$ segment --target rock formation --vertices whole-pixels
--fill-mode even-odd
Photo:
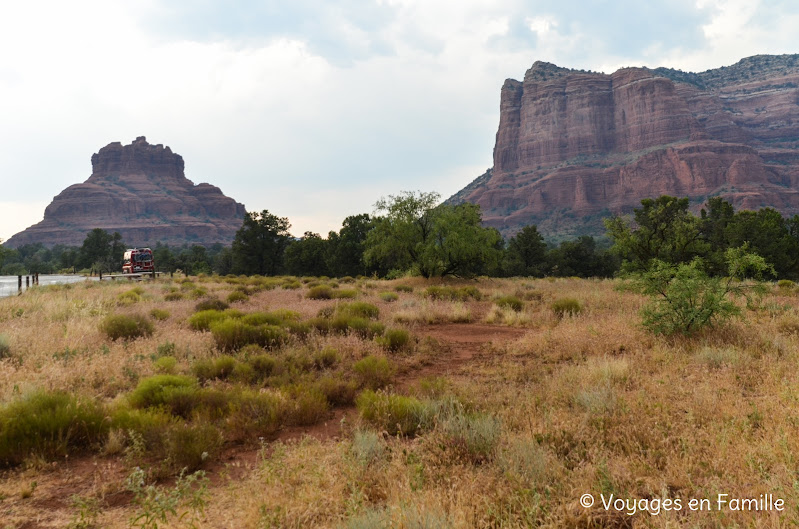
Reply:
[[[225,196],[219,188],[206,183],[195,185],[184,176],[184,160],[167,146],[149,144],[144,137],[139,137],[132,144],[123,146],[120,142],[111,143],[92,156],[93,173],[84,183],[72,185],[60,193],[45,210],[44,220],[11,237],[5,244],[9,248],[31,243],[41,243],[47,246],[58,244],[80,246],[92,228],[101,228],[109,232],[118,231],[129,246],[152,246],[159,241],[170,245],[187,243],[206,244],[219,243],[230,244],[237,230],[241,227],[245,210],[244,206]]]
[[[624,68],[609,75],[563,68],[536,61],[521,82],[508,78],[501,89],[499,128],[496,137],[493,168],[448,200],[452,203],[469,201],[481,205],[485,223],[511,236],[526,224],[537,224],[543,233],[556,237],[603,233],[601,218],[612,213],[628,212],[644,198],[665,194],[690,197],[696,209],[709,197],[722,195],[738,208],[755,209],[771,205],[785,214],[799,214],[799,55],[747,57],[734,65],[695,74],[670,69]]]

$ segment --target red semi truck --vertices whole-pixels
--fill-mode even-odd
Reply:
[[[138,273],[150,273],[154,272],[154,267],[153,254],[151,248],[138,248],[134,249],[127,249],[124,254],[124,257],[122,271],[123,274]]]

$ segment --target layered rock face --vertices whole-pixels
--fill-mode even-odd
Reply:
[[[644,198],[665,194],[690,197],[696,209],[710,197],[722,195],[738,208],[755,209],[771,205],[786,214],[799,214],[799,55],[749,57],[732,66],[694,74],[669,69],[625,68],[608,75],[562,68],[537,61],[526,74],[523,82],[507,79],[501,89],[500,120],[494,151],[494,167],[448,200],[452,203],[467,201],[481,205],[485,223],[510,236],[527,224],[537,224],[543,233],[556,237],[603,233],[601,217],[632,210]]]
[[[58,244],[80,246],[90,230],[99,227],[109,232],[118,231],[129,246],[151,246],[158,242],[174,245],[188,243],[196,244],[231,243],[237,230],[241,227],[245,210],[244,206],[225,196],[219,188],[205,183],[196,185],[184,176],[184,160],[167,146],[148,144],[145,137],[139,137],[132,144],[123,146],[120,142],[111,143],[92,156],[93,173],[84,183],[72,185],[60,193],[45,210],[44,220],[11,237],[4,245],[15,248],[28,243],[41,243],[47,246]]]

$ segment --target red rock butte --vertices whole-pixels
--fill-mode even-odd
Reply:
[[[243,221],[245,210],[243,205],[224,195],[218,187],[205,183],[196,185],[184,176],[184,162],[182,157],[160,144],[151,146],[143,135],[125,147],[119,142],[111,143],[92,156],[92,174],[84,183],[72,185],[55,197],[45,211],[43,220],[10,238],[4,246],[17,247],[31,243],[41,243],[48,247],[57,244],[77,246],[82,244],[88,232],[95,228],[101,228],[109,232],[119,232],[127,245],[134,246],[154,245],[158,242],[173,245],[188,243],[208,245],[215,243],[230,244]]]
[[[601,219],[607,215],[628,212],[645,198],[666,194],[690,198],[695,211],[710,197],[721,195],[741,209],[755,209],[771,206],[788,215],[799,214],[799,55],[752,56],[730,66],[694,74],[666,68],[623,68],[609,75],[563,68],[537,61],[526,73],[523,82],[507,79],[501,89],[499,126],[496,138],[493,167],[447,201],[453,204],[466,201],[481,205],[485,223],[510,237],[527,224],[537,224],[542,233],[555,238],[604,233]]]

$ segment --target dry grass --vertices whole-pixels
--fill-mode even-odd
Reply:
[[[747,311],[742,321],[689,338],[656,338],[638,326],[642,297],[615,289],[617,282],[568,279],[452,281],[453,286],[478,286],[485,301],[453,302],[426,299],[422,294],[428,283],[416,277],[387,282],[358,280],[351,285],[361,291],[358,300],[380,306],[380,321],[389,326],[405,325],[424,343],[426,325],[468,320],[521,327],[525,335],[512,341],[487,343],[481,353],[459,367],[428,403],[454,399],[476,432],[491,431],[490,449],[468,458],[451,422],[433,419],[417,437],[389,436],[358,420],[352,408],[333,436],[316,432],[326,420],[306,430],[317,437],[289,436],[286,441],[265,442],[257,457],[216,462],[204,527],[676,527],[785,527],[799,524],[799,482],[797,478],[799,382],[799,298],[777,287],[757,311]],[[158,357],[175,357],[174,372],[188,374],[196,361],[221,357],[209,332],[193,332],[186,321],[198,300],[164,301],[169,282],[146,283],[137,303],[120,307],[118,297],[130,285],[113,283],[80,285],[67,289],[33,289],[22,296],[0,300],[0,328],[10,348],[0,363],[0,401],[6,403],[31,390],[65,391],[114,406],[144,378],[158,373]],[[0,485],[0,520],[14,528],[38,516],[47,527],[67,527],[78,512],[63,499],[73,493],[99,499],[98,527],[125,528],[135,506],[109,500],[130,468],[125,461],[125,441],[115,432],[107,442],[108,455],[89,456],[99,467],[117,469],[91,474],[91,479],[63,479],[61,466],[34,461],[5,473]],[[276,359],[290,358],[293,366],[311,366],[291,384],[353,376],[352,365],[366,357],[390,357],[403,381],[412,381],[429,363],[458,352],[456,346],[433,344],[400,355],[385,351],[377,342],[353,335],[312,335],[273,352]],[[599,494],[627,498],[714,499],[718,493],[754,498],[767,493],[786,501],[786,512],[690,511],[628,514],[602,509]],[[291,309],[308,319],[343,300],[308,300],[306,287],[256,290],[235,307],[245,312]],[[154,322],[154,335],[126,342],[107,340],[98,327],[105,315],[133,311],[147,315],[155,307],[169,310],[169,318]],[[207,278],[193,282],[222,300],[243,282]],[[584,308],[578,315],[557,317],[549,306],[558,298],[575,298]],[[493,307],[492,298],[513,295],[525,301],[522,312]],[[399,300],[386,304],[378,296],[400,284],[413,286],[413,292],[399,291]],[[265,388],[260,390],[288,399],[302,390]],[[582,508],[577,500],[587,492],[598,498],[593,508]],[[322,350],[335,352],[335,363],[314,361]],[[217,380],[210,387],[231,390],[233,382]],[[385,391],[395,394],[413,394],[390,386]],[[430,417],[446,417],[437,407]]]

